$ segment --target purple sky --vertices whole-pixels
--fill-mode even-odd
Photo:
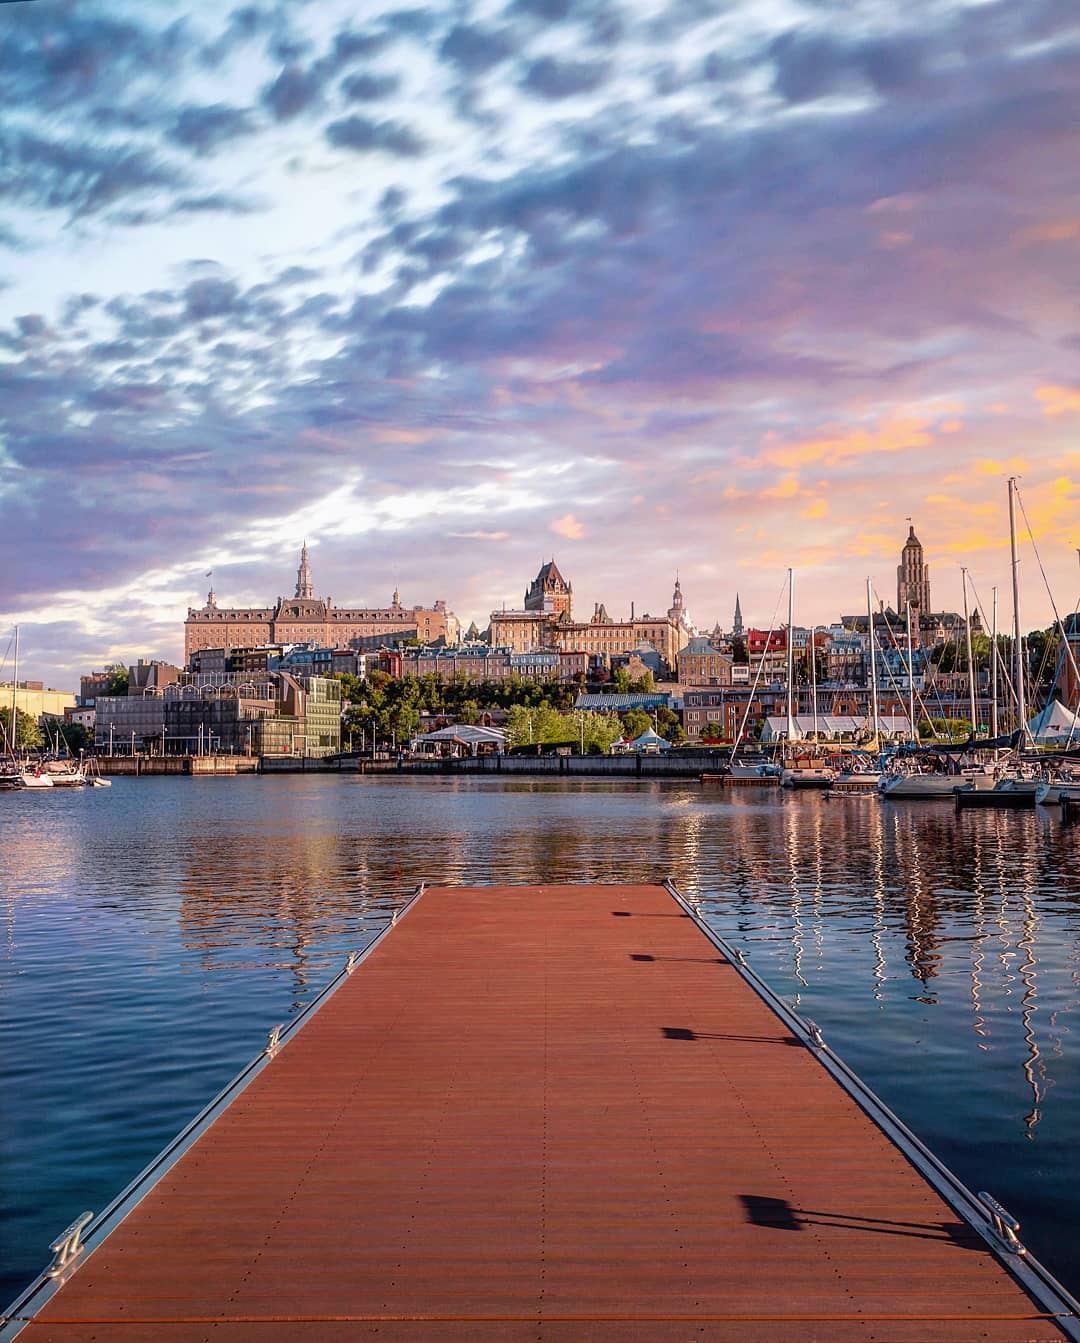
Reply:
[[[330,1],[223,5],[40,0],[0,6],[0,485],[5,562],[0,590],[0,655],[17,620],[27,674],[70,688],[82,669],[136,656],[179,657],[186,606],[203,602],[210,568],[221,604],[265,603],[292,590],[299,545],[308,538],[317,592],[342,603],[448,602],[466,624],[520,598],[543,559],[553,555],[574,586],[577,611],[667,608],[676,571],[698,625],[729,624],[737,590],[747,622],[768,623],[788,565],[796,567],[797,621],[822,622],[863,607],[866,576],[889,601],[909,515],[929,554],[934,605],[959,609],[961,564],[987,604],[994,584],[1010,621],[1006,479],[1014,473],[1060,611],[1075,607],[1080,580],[1080,10],[1074,0],[949,3],[944,0],[749,0],[619,4],[601,0],[449,0],[411,9]],[[1036,557],[1022,521],[1024,627],[1053,618]]]

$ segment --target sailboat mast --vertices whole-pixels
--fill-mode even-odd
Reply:
[[[873,734],[876,738],[879,728],[879,715],[876,668],[876,654],[872,603],[871,580],[868,575],[866,582],[868,618],[868,629],[870,653],[870,673]]]
[[[789,743],[794,740],[795,730],[793,706],[793,570],[789,567],[788,572],[789,602],[788,607],[787,652],[787,739]]]
[[[19,629],[16,623],[14,630],[13,678],[12,689],[12,707],[9,740],[9,747],[12,758],[16,758],[17,742],[17,699],[18,677],[18,649]]]
[[[908,676],[908,709],[912,743],[917,743],[917,727],[915,717],[915,701],[913,671],[913,657],[911,605],[909,600],[906,604],[906,625]]]
[[[1027,738],[1027,726],[1023,658],[1021,642],[1018,584],[1018,566],[1015,515],[1015,493],[1016,477],[1010,477],[1008,482],[1009,492],[1010,545],[1011,553],[1013,599],[1014,613],[1014,641],[1016,684],[1016,696],[1018,716],[1017,728],[1022,734],[1021,745],[1025,745]]]
[[[993,740],[998,736],[998,661],[997,634],[997,589],[995,585],[992,589],[992,639],[991,662],[991,724],[990,735]]]
[[[962,566],[963,600],[968,679],[969,683],[969,703],[972,738],[977,734],[977,712],[975,686],[975,670],[974,666],[967,591],[967,569]]]
[[[816,625],[811,628],[810,643],[810,661],[813,721],[813,728],[815,743],[818,738],[818,703],[816,679],[816,649],[815,645]]]

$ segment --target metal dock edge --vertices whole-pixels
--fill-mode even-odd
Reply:
[[[264,1069],[284,1043],[301,1030],[315,1012],[347,981],[355,969],[372,953],[424,894],[427,884],[421,882],[387,924],[361,952],[351,952],[344,968],[291,1020],[270,1030],[266,1047],[230,1081],[94,1220],[88,1221],[85,1213],[49,1248],[56,1250],[56,1257],[0,1315],[0,1343],[14,1339],[153,1188]],[[60,1247],[73,1232],[79,1248],[57,1272],[63,1251]]]
[[[749,965],[744,955],[711,928],[702,917],[695,902],[687,899],[669,877],[663,886],[752,989],[780,1017],[788,1028],[816,1055],[820,1063],[948,1204],[984,1239],[997,1258],[1045,1310],[1055,1317],[1064,1334],[1080,1343],[1080,1302],[1015,1238],[1016,1225],[992,1198],[972,1192],[889,1108],[827,1044],[816,1024],[798,1015]]]

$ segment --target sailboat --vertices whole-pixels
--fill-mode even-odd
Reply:
[[[828,789],[835,779],[834,771],[819,758],[813,759],[808,758],[801,763],[794,760],[783,769],[780,781],[782,787],[793,789]],[[793,702],[794,689],[793,606],[793,569],[788,569],[788,590],[789,596],[787,638],[787,737],[786,746],[789,751],[796,734],[796,726]],[[810,653],[812,665],[815,730],[817,719],[816,670],[814,663],[813,637],[812,636]]]
[[[13,669],[11,729],[8,744],[10,754],[9,767],[4,773],[2,786],[19,790],[49,788],[54,787],[52,778],[38,766],[31,766],[24,762],[19,761],[15,753],[17,733],[18,647],[18,625],[15,626]]]

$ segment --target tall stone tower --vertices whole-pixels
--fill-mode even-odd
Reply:
[[[909,535],[901,553],[901,562],[897,570],[897,611],[902,614],[905,610],[906,605],[909,601],[913,610],[925,614],[931,611],[929,579],[929,567],[925,562],[922,544],[915,535],[913,525],[909,525]]]
[[[678,624],[683,624],[685,615],[684,604],[680,580],[677,574],[675,582],[672,599],[672,603],[667,612],[668,618]]]
[[[302,548],[300,564],[298,570],[295,597],[302,599],[313,599],[314,594],[306,540]]]

